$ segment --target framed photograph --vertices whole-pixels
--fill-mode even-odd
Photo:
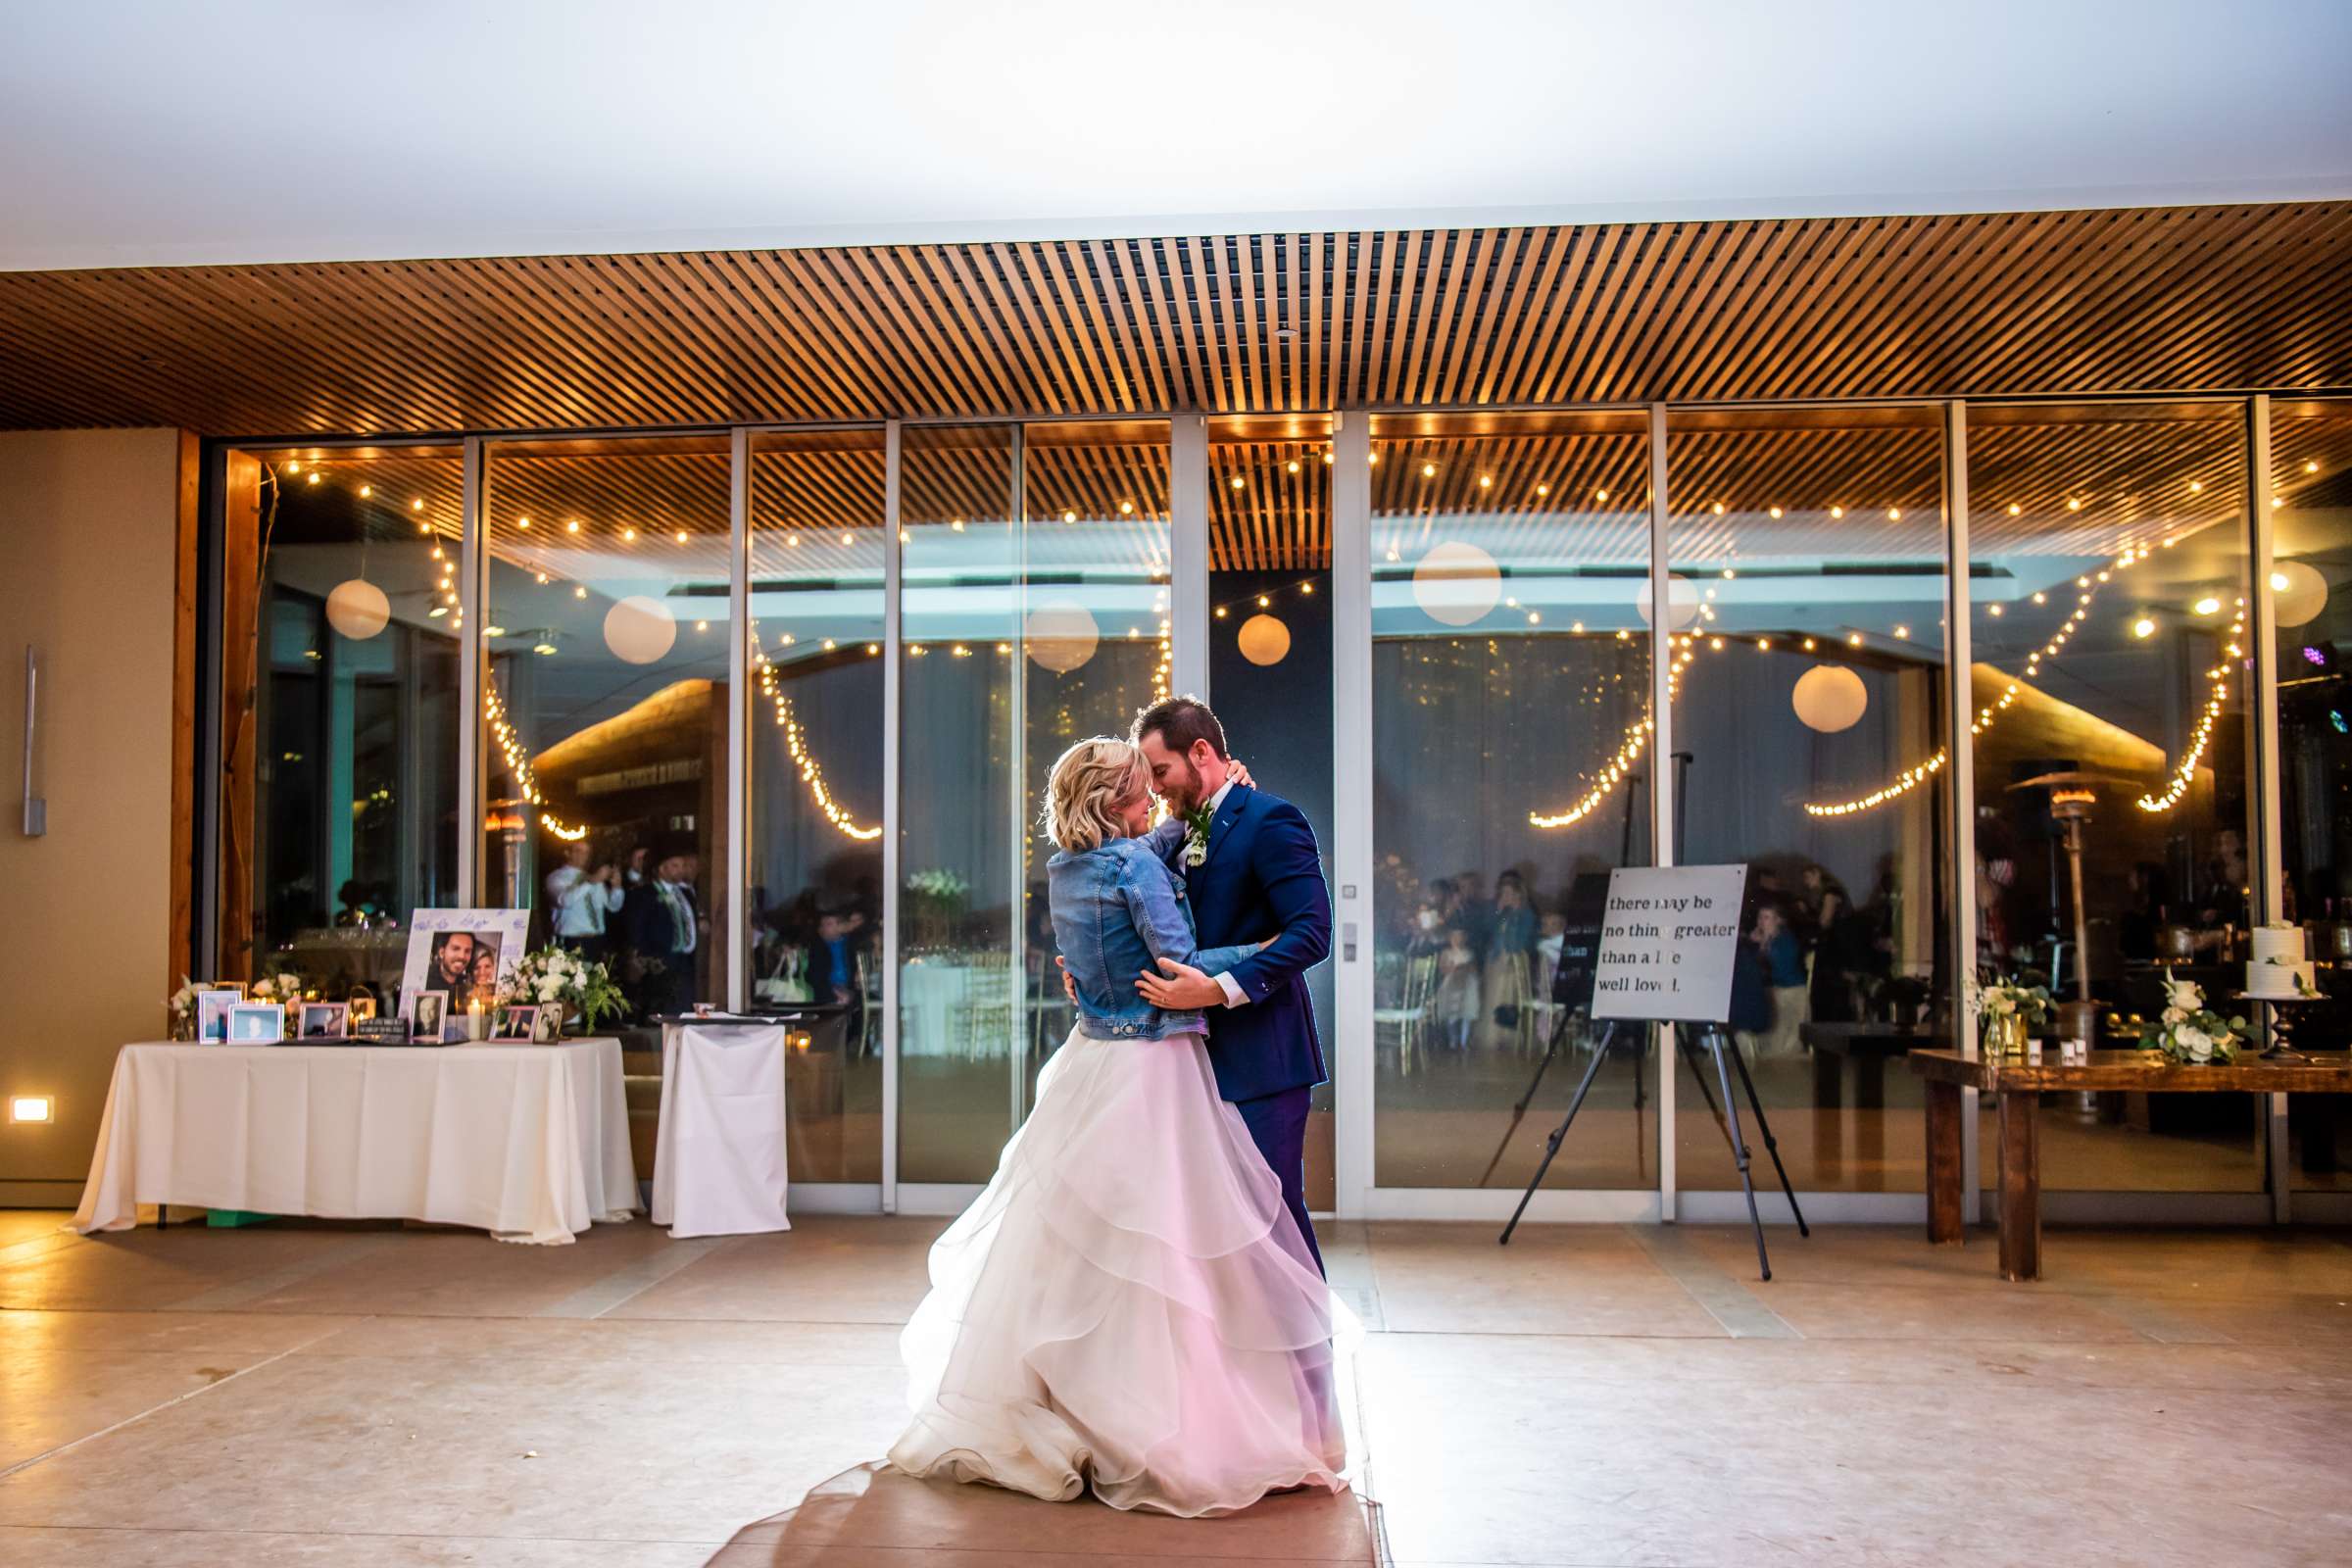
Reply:
[[[196,1040],[200,1043],[219,1043],[228,1039],[228,1016],[230,1009],[244,1001],[245,994],[242,986],[223,986],[204,988],[196,997]]]
[[[402,982],[403,996],[431,991],[446,993],[446,1012],[462,1017],[469,1002],[478,995],[487,1006],[494,1004],[500,979],[509,974],[524,953],[530,912],[526,909],[427,909],[416,910],[409,929],[409,943]]]
[[[411,994],[409,1009],[412,1041],[419,1043],[440,1043],[444,1041],[449,1017],[450,995],[445,990],[422,990]]]
[[[284,1038],[285,1007],[280,1004],[260,1004],[239,1001],[229,1008],[227,1016],[228,1043],[273,1043]]]
[[[530,1038],[533,1043],[548,1045],[561,1043],[562,1008],[553,1006],[536,1007]]]
[[[299,1037],[304,1040],[341,1040],[347,1036],[348,1004],[307,1002],[301,1004],[299,1012]]]
[[[500,1009],[498,1021],[492,1036],[493,1040],[511,1043],[526,1043],[535,1040],[536,1019],[541,1009],[536,1004],[511,1004]]]

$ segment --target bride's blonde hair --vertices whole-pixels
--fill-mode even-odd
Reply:
[[[1139,747],[1111,737],[1096,737],[1077,743],[1062,754],[1053,769],[1040,821],[1046,836],[1060,850],[1080,854],[1123,835],[1124,829],[1115,810],[1116,805],[1149,788],[1149,771]]]

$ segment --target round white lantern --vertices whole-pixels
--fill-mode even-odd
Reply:
[[[2302,562],[2276,563],[2270,578],[2277,623],[2280,628],[2298,627],[2316,618],[2326,608],[2328,597],[2328,581],[2318,569]]]
[[[1671,630],[1681,630],[1696,617],[1700,607],[1698,591],[1690,581],[1681,575],[1670,575],[1668,579],[1668,599]],[[1639,615],[1645,625],[1652,620],[1652,584],[1644,577],[1636,593],[1635,602]]]
[[[667,606],[656,599],[642,595],[623,598],[611,606],[604,620],[604,636],[609,647],[617,658],[634,664],[649,664],[665,657],[674,645],[677,634],[676,621]]]
[[[1501,573],[1493,556],[1475,545],[1447,540],[1430,549],[1415,565],[1412,590],[1417,604],[1433,619],[1446,625],[1463,626],[1477,622],[1494,609],[1501,597]],[[1287,653],[1287,630],[1282,645]]]
[[[1290,652],[1292,637],[1286,623],[1273,615],[1261,612],[1247,619],[1238,631],[1238,643],[1241,654],[1253,664],[1267,666],[1280,662]]]
[[[1024,647],[1029,658],[1040,666],[1056,673],[1067,673],[1087,663],[1096,653],[1100,640],[1100,629],[1091,612],[1074,601],[1058,600],[1046,603],[1031,612],[1024,621]]]
[[[380,588],[366,579],[357,577],[341,582],[331,590],[326,600],[325,612],[330,625],[345,638],[355,641],[367,640],[382,632],[390,617],[390,608],[387,597]]]
[[[1866,685],[1853,669],[1840,664],[1817,663],[1798,678],[1791,693],[1791,706],[1797,717],[1808,727],[1820,733],[1836,733],[1849,728],[1863,716],[1868,701]]]

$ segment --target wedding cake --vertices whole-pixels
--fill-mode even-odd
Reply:
[[[2305,931],[2297,924],[2268,924],[2252,928],[2245,991],[2248,996],[2284,999],[2310,995],[2316,984],[2316,965],[2305,957]]]

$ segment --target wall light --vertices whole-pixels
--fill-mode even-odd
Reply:
[[[2158,628],[2155,619],[2143,615],[2134,620],[2130,627],[2134,638],[2144,639],[2153,635]]]
[[[10,1102],[10,1119],[12,1123],[51,1123],[54,1119],[54,1105],[52,1098],[47,1096],[12,1096]]]

